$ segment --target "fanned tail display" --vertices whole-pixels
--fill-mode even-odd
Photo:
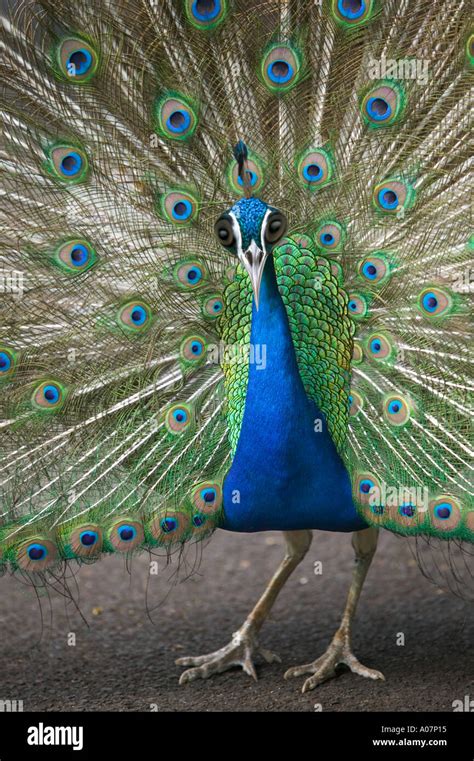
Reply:
[[[131,552],[147,546],[174,549],[205,537],[223,522],[223,482],[232,462],[242,424],[248,378],[252,288],[243,267],[215,241],[214,223],[239,197],[261,197],[288,216],[289,232],[275,250],[275,269],[305,390],[324,413],[331,436],[350,474],[355,504],[366,522],[404,534],[423,534],[474,541],[468,379],[472,361],[469,305],[473,242],[469,209],[472,179],[468,135],[472,107],[473,37],[464,0],[434,4],[428,0],[334,0],[317,3],[300,0],[173,0],[107,1],[25,0],[10,7],[2,20],[1,95],[1,274],[3,313],[0,347],[1,426],[0,565],[39,573],[64,560],[92,561],[103,552]]]

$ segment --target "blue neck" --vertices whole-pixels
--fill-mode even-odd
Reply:
[[[224,484],[224,528],[240,531],[251,531],[272,529],[293,530],[300,528],[326,528],[334,530],[352,530],[359,521],[353,509],[349,479],[327,429],[324,417],[313,401],[307,397],[299,372],[286,310],[278,289],[272,256],[268,256],[261,282],[259,311],[253,303],[251,337],[254,354],[266,359],[266,363],[250,363],[247,393],[241,431],[233,462]],[[328,510],[327,490],[332,492],[333,509]],[[316,419],[322,420],[323,430],[315,433]]]

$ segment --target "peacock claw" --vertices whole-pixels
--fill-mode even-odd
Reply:
[[[367,667],[360,663],[358,659],[354,656],[351,649],[349,638],[342,638],[336,634],[333,640],[324,654],[320,657],[311,663],[296,667],[291,668],[286,671],[284,678],[298,677],[308,673],[312,675],[303,683],[302,692],[304,693],[313,689],[324,682],[329,680],[337,676],[336,670],[338,665],[342,664],[347,666],[352,672],[361,676],[375,680],[385,680],[384,675],[379,671]]]
[[[257,676],[253,660],[255,656],[259,655],[268,663],[281,662],[280,656],[267,649],[259,646],[257,636],[247,630],[244,634],[240,630],[233,634],[231,642],[214,652],[202,656],[178,658],[175,662],[177,666],[193,666],[181,674],[179,681],[180,686],[199,678],[205,679],[214,674],[222,673],[238,665],[257,682]]]

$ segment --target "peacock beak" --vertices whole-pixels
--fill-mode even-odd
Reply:
[[[265,264],[268,254],[258,247],[254,240],[252,239],[250,246],[238,257],[249,275],[254,295],[256,308],[258,311],[259,303],[259,293]]]

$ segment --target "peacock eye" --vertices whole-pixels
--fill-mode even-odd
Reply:
[[[235,241],[233,227],[231,221],[226,217],[222,217],[215,223],[215,229],[216,235],[220,242],[223,246],[228,248],[232,246]]]
[[[265,231],[265,238],[266,242],[273,244],[275,243],[283,237],[287,229],[287,222],[285,217],[280,212],[272,213],[268,219]]]

